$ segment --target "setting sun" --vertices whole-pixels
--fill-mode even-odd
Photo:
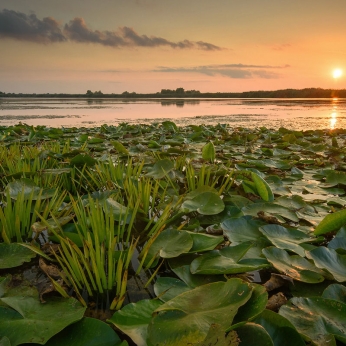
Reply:
[[[341,77],[343,73],[341,69],[335,69],[333,72],[333,78],[339,78]]]

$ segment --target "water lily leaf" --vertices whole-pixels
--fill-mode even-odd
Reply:
[[[251,297],[244,305],[239,308],[237,313],[233,321],[234,324],[240,323],[244,321],[251,321],[257,316],[262,313],[262,312],[266,307],[268,300],[268,294],[266,289],[264,286],[256,284],[251,284],[253,289]]]
[[[272,311],[268,310],[264,310],[261,314],[252,321],[262,326],[267,332],[270,336],[275,346],[292,346],[290,345],[299,346],[305,346],[305,343],[299,334],[296,330],[294,326],[289,320],[282,316]]]
[[[333,239],[329,242],[327,247],[334,250],[341,249],[346,250],[346,227],[341,227],[341,228]]]
[[[317,297],[305,298],[293,297],[286,306],[285,305],[280,308],[279,314],[287,318],[296,328],[301,335],[307,340],[312,341],[314,345],[320,346],[331,345],[336,345],[334,337],[344,343],[346,342],[346,304],[334,300]]]
[[[188,232],[188,234],[192,237],[193,243],[193,247],[188,251],[192,253],[199,252],[205,252],[203,251],[213,250],[216,246],[224,241],[224,240],[223,236],[215,236],[207,234],[200,233]]]
[[[110,326],[103,322],[97,319],[85,317],[83,319],[77,322],[70,325],[50,339],[45,345],[48,346],[62,346],[60,345],[69,346],[122,346],[122,341],[116,333]]]
[[[225,247],[220,250],[214,250],[206,253],[192,261],[190,269],[192,274],[232,274],[241,273],[258,269],[268,267],[269,263],[263,258],[257,258],[240,260],[252,246],[253,242],[245,242],[235,246]]]
[[[133,215],[133,211],[129,208],[123,205],[111,198],[107,198],[105,202],[104,208],[105,212],[112,212],[116,221],[126,222],[128,224],[131,220]]]
[[[1,338],[0,341],[0,346],[11,346],[11,343],[9,339],[5,336]]]
[[[171,269],[177,276],[191,288],[193,288],[213,282],[226,281],[225,275],[196,275],[191,273],[190,269],[190,265],[193,260],[198,256],[190,254],[189,255],[185,255],[170,259],[168,262]]]
[[[24,343],[33,343],[44,344],[53,336],[69,325],[81,319],[83,316],[85,309],[78,301],[73,298],[63,298],[53,297],[43,305],[36,297],[26,296],[24,300],[22,296],[7,296],[0,299],[4,303],[10,307],[4,307],[0,306],[0,335],[9,337],[12,346],[18,345]]]
[[[337,253],[334,249],[329,249],[325,247],[321,246],[309,252],[310,257],[314,260],[316,266],[319,268],[328,270],[334,277],[336,281],[342,282],[346,282],[346,255],[341,255]]]
[[[192,248],[193,244],[193,240],[190,234],[186,231],[179,231],[175,229],[167,229],[162,232],[157,237],[149,248],[144,264],[145,266],[153,262],[153,259],[158,257],[167,258],[171,258],[179,256],[183,253],[187,253]]]
[[[199,194],[192,198],[184,201],[181,207],[183,209],[187,209],[188,212],[195,211],[203,215],[213,215],[221,213],[225,207],[224,203],[218,194],[211,192],[207,191]]]
[[[158,277],[154,285],[154,291],[157,297],[164,302],[165,302],[191,289],[186,283],[178,279],[170,277]]]
[[[324,281],[324,277],[319,269],[315,265],[311,263],[306,259],[297,255],[291,256],[284,250],[274,247],[269,247],[262,250],[268,261],[278,270],[288,276],[296,280],[301,281],[308,283],[318,283]]]
[[[117,141],[111,141],[110,143],[114,146],[115,150],[117,150],[119,154],[129,155],[129,152],[128,151],[121,142]]]
[[[85,165],[88,166],[93,166],[95,165],[97,161],[89,155],[87,154],[78,154],[70,160],[70,164],[71,166],[82,167]]]
[[[226,335],[223,327],[217,324],[212,324],[209,329],[208,333],[206,337],[203,341],[197,343],[189,344],[192,346],[213,346],[211,345],[220,346],[238,346],[240,341],[236,332],[235,331],[231,331]]]
[[[295,229],[288,229],[280,225],[271,224],[260,227],[259,229],[272,243],[272,244],[281,249],[292,251],[303,257],[305,256],[305,250],[299,244],[304,242],[308,242],[313,240],[312,238],[306,235],[306,233],[300,231]]]
[[[163,304],[160,300],[153,299],[155,300],[142,300],[136,303],[132,303],[125,305],[122,309],[118,311],[107,321],[113,324],[120,330],[131,338],[134,343],[138,346],[147,346],[147,331],[148,325],[151,320],[153,312]]]
[[[319,223],[314,232],[315,235],[320,235],[331,232],[337,230],[341,227],[346,224],[346,209],[339,211],[328,215],[324,217],[324,219]]]
[[[334,186],[339,184],[346,185],[346,173],[337,171],[331,170],[326,174],[326,183],[331,184],[335,185]]]
[[[170,171],[174,169],[174,162],[168,159],[164,159],[156,162],[153,166],[148,169],[148,173],[146,175],[147,177],[151,177],[155,179],[160,179],[165,177]]]
[[[260,196],[264,201],[271,202],[274,200],[274,196],[270,187],[266,181],[261,177],[257,174],[253,172],[251,172],[251,176],[254,183],[257,191]]]
[[[240,345],[242,344],[248,346],[274,346],[273,342],[270,336],[267,332],[261,325],[249,322],[244,325],[238,327],[234,329],[236,331],[238,339],[240,340]]]
[[[153,345],[164,344],[168,346],[178,346],[203,341],[206,337],[209,329],[212,324],[218,324],[225,329],[232,324],[233,319],[237,312],[239,307],[245,304],[251,296],[252,290],[250,285],[239,279],[231,279],[225,282],[218,282],[200,286],[190,291],[183,293],[162,305],[155,311],[157,314],[151,321],[148,328],[148,334],[149,340]],[[156,332],[160,329],[160,333]]]
[[[262,203],[255,203],[242,208],[242,212],[246,215],[250,215],[256,217],[257,217],[258,212],[262,211],[277,217],[279,216],[292,221],[295,222],[299,222],[299,220],[295,212],[288,209],[280,205],[275,204],[270,202],[264,202]]]
[[[43,189],[36,185],[34,181],[26,178],[22,178],[22,179],[11,182],[6,186],[6,190],[8,191],[11,198],[16,200],[19,194],[24,193],[24,199],[28,199],[37,200],[45,199],[53,197],[56,192],[56,189],[49,189],[47,188]]]
[[[220,225],[223,230],[225,236],[233,243],[239,243],[247,241],[255,241],[263,237],[262,233],[259,231],[259,227],[265,224],[261,221],[252,219],[248,215],[240,218],[229,218],[223,221]]]
[[[25,262],[29,262],[37,255],[33,251],[16,243],[6,244],[8,243],[0,243],[0,269],[4,269],[16,267],[21,265]]]
[[[215,160],[215,148],[213,143],[211,142],[209,142],[203,146],[202,151],[202,158],[207,161],[214,162]]]
[[[345,304],[346,304],[346,287],[340,284],[331,284],[325,289],[322,295],[323,298],[329,299],[333,299],[341,302]]]

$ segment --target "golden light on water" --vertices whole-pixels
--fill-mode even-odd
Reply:
[[[333,78],[334,78],[336,79],[341,77],[343,73],[343,72],[342,70],[338,68],[339,69],[335,69],[333,72]]]
[[[331,114],[330,123],[330,129],[333,130],[334,130],[337,122],[337,114],[338,113],[334,112]]]

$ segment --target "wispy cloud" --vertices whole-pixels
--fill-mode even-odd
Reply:
[[[107,31],[93,30],[87,26],[83,18],[75,18],[63,26],[58,21],[51,17],[46,17],[41,20],[37,18],[35,14],[27,15],[23,13],[5,9],[0,12],[0,37],[40,43],[51,43],[67,41],[71,41],[81,43],[93,43],[116,48],[125,47],[167,47],[181,49],[199,49],[207,51],[215,51],[223,49],[213,44],[202,41],[193,41],[186,39],[180,41],[174,42],[158,36],[150,36],[138,34],[134,29],[126,26],[120,27],[115,31]]]
[[[230,78],[239,79],[259,78],[270,79],[279,78],[280,74],[272,70],[289,68],[289,65],[256,65],[242,64],[238,64],[232,64],[210,65],[205,65],[190,67],[178,67],[174,68],[161,66],[151,71],[155,72],[180,73],[197,73],[206,75],[211,76],[220,75],[225,76]]]

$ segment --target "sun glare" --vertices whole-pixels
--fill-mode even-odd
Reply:
[[[334,78],[336,79],[341,77],[343,73],[341,69],[335,69],[333,72],[333,78]]]

